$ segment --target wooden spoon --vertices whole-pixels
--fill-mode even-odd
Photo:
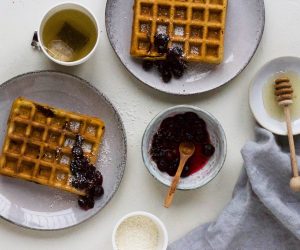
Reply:
[[[284,108],[285,118],[287,126],[290,151],[291,164],[293,176],[290,181],[290,188],[295,192],[300,192],[300,179],[298,171],[298,167],[293,136],[291,121],[290,112],[289,106],[293,103],[292,96],[293,98],[293,89],[289,79],[284,77],[285,78],[279,78],[275,80],[275,93],[277,100],[278,104]]]
[[[172,183],[165,198],[164,206],[167,208],[170,207],[171,203],[172,203],[175,192],[182,172],[186,162],[193,154],[195,150],[195,145],[192,143],[186,142],[182,142],[179,147],[180,157],[180,162],[176,173],[172,181]]]

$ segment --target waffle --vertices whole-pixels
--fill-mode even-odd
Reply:
[[[184,53],[184,60],[189,61],[202,62],[218,64],[222,62],[224,51],[224,36],[227,4],[227,0],[135,0],[134,9],[134,16],[132,28],[131,55],[135,57],[141,57],[147,59],[162,59],[166,57],[158,53],[154,47],[154,37],[156,33],[166,33],[170,37],[169,48],[176,46],[181,47]]]
[[[22,179],[57,188],[84,196],[85,192],[72,187],[71,183],[72,177],[70,169],[70,164],[72,155],[71,151],[75,141],[75,137],[78,133],[83,136],[84,142],[82,147],[85,155],[89,158],[91,163],[95,164],[97,159],[97,155],[102,137],[104,132],[104,124],[100,119],[55,108],[43,104],[39,104],[23,98],[17,98],[13,104],[7,124],[7,131],[0,159],[0,174]]]

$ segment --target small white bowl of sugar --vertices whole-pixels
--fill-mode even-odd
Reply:
[[[161,220],[152,214],[147,212],[139,211],[137,212],[129,213],[120,219],[116,225],[113,231],[112,239],[113,249],[116,250],[166,250],[168,242],[168,236],[167,231],[164,225]]]

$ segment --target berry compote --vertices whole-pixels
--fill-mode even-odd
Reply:
[[[168,43],[170,39],[168,35],[161,33],[157,33],[154,38],[154,45],[157,50],[158,53],[166,53],[168,48]]]
[[[195,112],[187,112],[182,114],[178,114],[172,117],[169,117],[163,120],[158,130],[153,137],[150,152],[152,158],[160,171],[168,173],[171,177],[175,175],[180,161],[179,146],[181,142],[193,142],[195,145],[195,152],[187,162],[180,177],[186,177],[198,171],[203,168],[215,151],[215,147],[211,144],[205,121],[199,117]]]
[[[95,166],[90,163],[89,162],[88,158],[84,155],[82,147],[84,138],[80,135],[76,135],[75,143],[72,149],[72,158],[70,168],[72,175],[72,186],[76,188],[81,190],[85,190],[87,196],[80,196],[78,200],[79,206],[85,210],[90,209],[94,207],[94,199],[99,197],[104,194],[104,190],[102,185],[103,179],[101,172],[96,169]]]
[[[182,77],[186,68],[186,63],[183,58],[183,52],[181,48],[177,47],[168,48],[168,44],[170,39],[168,35],[160,33],[157,33],[154,38],[154,47],[156,51],[167,58],[163,60],[143,60],[143,67],[145,71],[150,71],[153,67],[155,65],[163,81],[166,83],[170,82],[173,75],[176,79]]]

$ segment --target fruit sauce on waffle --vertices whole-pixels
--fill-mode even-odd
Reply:
[[[153,67],[155,65],[163,81],[166,83],[170,82],[173,76],[178,79],[182,77],[187,66],[185,61],[183,58],[183,53],[182,49],[178,47],[168,48],[169,37],[165,34],[158,33],[155,35],[154,46],[158,52],[167,56],[165,59],[155,60],[149,60],[145,59],[143,62],[143,67],[145,71],[150,71]]]
[[[102,185],[103,179],[101,172],[96,169],[94,165],[89,163],[88,158],[84,156],[84,153],[82,147],[84,138],[78,134],[76,137],[74,146],[72,148],[72,159],[70,167],[72,175],[72,186],[78,189],[83,189],[86,191],[86,195],[79,198],[78,203],[80,207],[86,210],[90,209],[94,207],[94,198],[100,197],[104,194],[104,190]]]
[[[185,177],[189,176],[203,168],[215,151],[215,147],[211,144],[205,121],[197,116],[194,112],[187,112],[182,114],[178,114],[172,117],[169,117],[163,120],[158,130],[153,137],[150,151],[150,155],[160,171],[168,173],[171,177],[175,175],[180,161],[179,146],[181,142],[189,141],[195,144],[195,152],[186,163],[182,172],[181,177]]]

